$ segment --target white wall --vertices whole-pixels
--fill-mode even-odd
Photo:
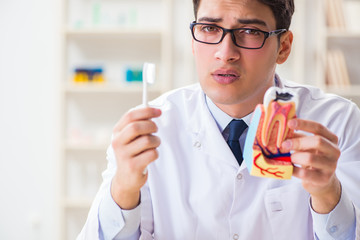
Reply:
[[[32,240],[55,239],[57,222],[56,197],[57,176],[56,165],[58,161],[58,133],[59,113],[58,106],[59,92],[58,88],[59,44],[59,0],[0,0],[0,192],[0,239],[28,239]]]

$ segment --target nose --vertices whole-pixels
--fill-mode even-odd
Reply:
[[[239,58],[240,60],[240,48],[239,48],[235,45],[233,41],[230,33],[227,33],[224,37],[224,38],[220,43],[216,45],[217,49],[215,56],[216,59],[222,61],[226,63],[236,62]]]

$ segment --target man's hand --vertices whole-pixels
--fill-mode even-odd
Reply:
[[[341,186],[339,181],[336,176],[335,172],[337,165],[338,158],[340,157],[340,151],[337,145],[338,143],[338,138],[324,126],[318,123],[312,121],[297,119],[293,119],[288,122],[289,129],[300,130],[305,132],[312,133],[312,135],[295,134],[294,138],[284,141],[282,145],[283,149],[288,151],[290,150],[294,151],[291,156],[292,163],[296,166],[294,166],[293,176],[302,179],[302,184],[305,190],[309,192],[311,196],[311,203],[313,210],[319,213],[324,214],[328,213],[335,208],[340,199],[341,193]]]
[[[162,114],[159,109],[151,108],[143,108],[127,112],[114,127],[112,144],[117,162],[117,170],[111,184],[111,194],[116,203],[123,209],[130,209],[134,208],[139,204],[140,196],[140,189],[146,182],[148,173],[144,174],[144,171],[149,164],[158,158],[158,153],[156,149],[160,144],[160,138],[151,134],[157,132],[157,125],[150,119],[158,117]]]

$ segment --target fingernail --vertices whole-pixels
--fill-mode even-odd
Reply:
[[[157,108],[154,108],[154,113],[158,115],[161,114],[161,110]]]
[[[287,140],[282,143],[282,148],[286,149],[287,150],[291,150],[292,146],[292,141],[291,140]]]
[[[288,126],[291,128],[296,128],[297,126],[297,121],[295,119],[291,119],[290,121],[289,119]]]

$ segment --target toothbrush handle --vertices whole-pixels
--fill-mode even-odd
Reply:
[[[143,105],[144,107],[148,107],[147,96],[147,81],[144,77],[143,82],[143,94],[142,92],[143,96],[142,94]]]
[[[147,81],[146,76],[143,76],[143,91],[142,96],[143,106],[144,108],[148,107],[147,96]],[[143,172],[143,175],[146,175],[148,172],[148,168],[146,167]]]

